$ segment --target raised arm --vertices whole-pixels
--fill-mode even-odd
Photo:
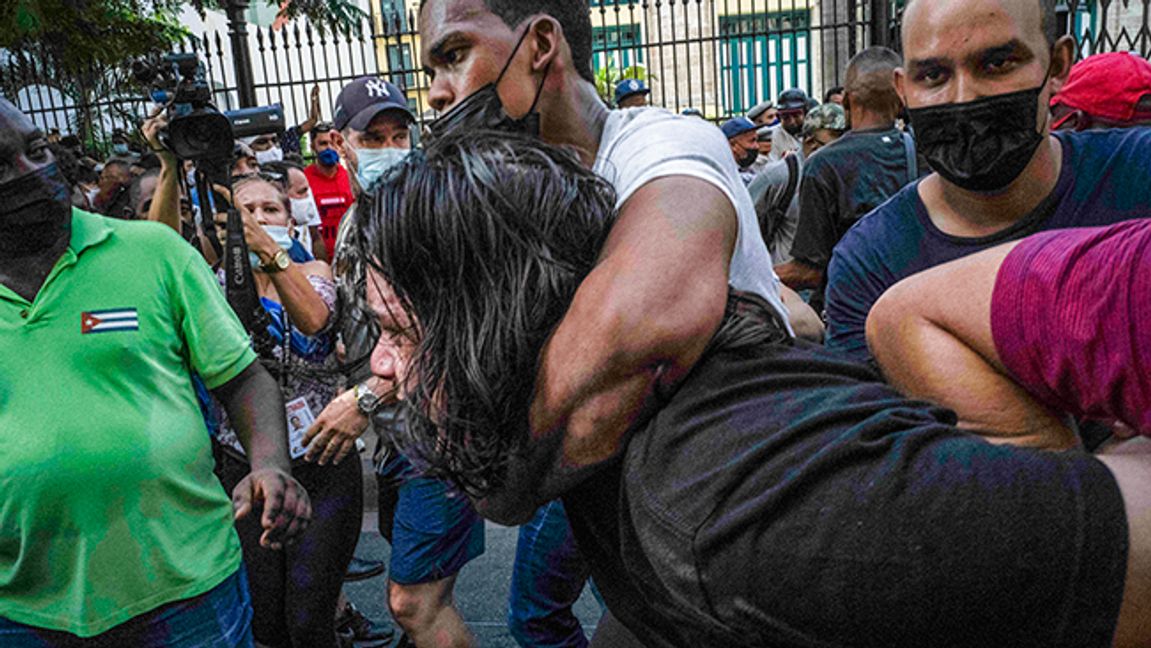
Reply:
[[[161,145],[158,135],[161,130],[167,126],[166,116],[158,110],[142,125],[142,131],[151,149],[161,161],[160,173],[147,218],[151,221],[159,222],[169,226],[178,234],[182,234],[180,217],[180,194],[179,181],[180,165],[175,155]]]
[[[618,454],[627,433],[642,419],[646,407],[658,390],[681,380],[700,357],[722,320],[728,289],[728,270],[738,230],[735,209],[726,195],[714,185],[694,177],[672,176],[654,180],[638,189],[622,207],[598,264],[582,283],[570,308],[542,353],[531,415],[532,444],[509,467],[507,489],[477,504],[483,515],[501,522],[518,522],[529,517],[539,503],[552,498],[593,472],[596,466]]]

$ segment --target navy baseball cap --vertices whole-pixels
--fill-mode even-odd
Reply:
[[[811,109],[808,96],[802,89],[792,88],[781,93],[778,99],[777,106],[781,112],[801,112],[806,113]]]
[[[617,84],[615,90],[615,103],[617,104],[626,97],[636,94],[650,94],[650,90],[643,80],[635,79],[624,79]]]
[[[755,123],[745,117],[737,117],[727,121],[722,124],[721,129],[726,137],[730,139],[749,131],[756,131],[759,127]]]
[[[335,130],[341,131],[350,126],[353,130],[364,131],[373,119],[381,112],[389,110],[400,110],[412,121],[416,120],[408,105],[407,98],[399,88],[384,79],[370,76],[360,78],[350,83],[343,88],[337,98],[334,110],[333,125]]]

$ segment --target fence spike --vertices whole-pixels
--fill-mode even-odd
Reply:
[[[310,48],[313,47],[314,42],[312,30],[310,22],[305,23],[305,34],[307,39],[307,43]]]
[[[264,39],[264,32],[259,26],[255,26],[255,33],[257,44],[258,52],[259,50],[262,54],[265,50]],[[270,38],[270,32],[269,35]]]

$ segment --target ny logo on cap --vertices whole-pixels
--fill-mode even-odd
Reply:
[[[386,83],[381,80],[371,80],[365,83],[365,88],[371,97],[389,97],[390,95]]]
[[[634,91],[639,89],[639,85],[638,81],[634,80],[632,80],[629,85],[629,89]]]

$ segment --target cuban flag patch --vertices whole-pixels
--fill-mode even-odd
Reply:
[[[85,312],[81,313],[81,331],[83,335],[121,331],[137,331],[139,327],[138,311],[133,308],[117,309]]]

